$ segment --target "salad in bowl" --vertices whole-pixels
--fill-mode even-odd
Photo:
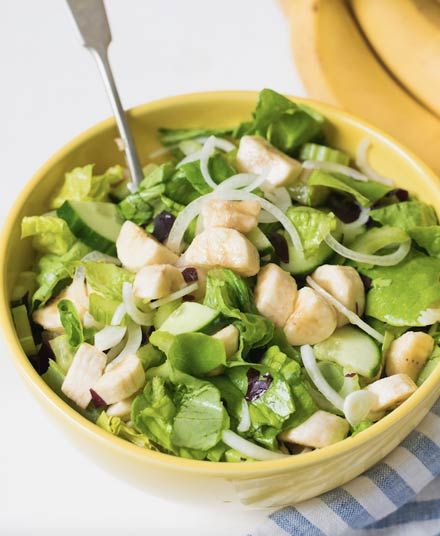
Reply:
[[[12,295],[12,315],[22,347],[47,384],[78,412],[107,431],[141,447],[195,460],[242,462],[282,458],[331,445],[368,428],[410,397],[440,361],[440,226],[434,209],[374,170],[368,162],[369,139],[362,140],[355,157],[327,144],[324,133],[325,118],[318,112],[269,90],[262,90],[251,120],[231,128],[159,129],[163,148],[147,156],[143,182],[135,190],[121,165],[98,174],[92,164],[68,171],[45,214],[24,217],[21,237],[30,239],[37,256],[32,270],[20,273]]]

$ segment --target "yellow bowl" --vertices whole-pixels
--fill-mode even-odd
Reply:
[[[313,497],[348,481],[366,470],[395,448],[426,414],[440,393],[440,366],[412,397],[389,415],[359,435],[323,449],[281,460],[238,464],[218,463],[189,460],[145,450],[109,434],[88,421],[62,401],[36,373],[21,348],[15,332],[9,309],[10,291],[17,273],[29,267],[33,256],[29,241],[20,241],[20,223],[23,216],[39,214],[46,210],[49,196],[60,183],[65,172],[76,166],[94,162],[98,171],[123,160],[114,143],[117,133],[113,120],[106,120],[91,128],[58,151],[31,179],[12,208],[2,233],[0,258],[2,263],[0,273],[2,293],[0,308],[0,321],[15,364],[32,392],[70,436],[73,442],[113,473],[156,494],[183,500],[218,501],[247,504],[256,507],[281,506]],[[139,106],[128,113],[140,154],[144,156],[158,148],[157,127],[230,126],[249,118],[256,102],[257,94],[253,92],[215,92],[177,96]],[[358,119],[326,105],[308,102],[329,119],[327,133],[330,144],[353,155],[360,140],[367,135],[372,142],[371,158],[373,166],[385,175],[393,177],[398,185],[411,191],[440,211],[440,183],[432,171],[412,154],[388,136]]]

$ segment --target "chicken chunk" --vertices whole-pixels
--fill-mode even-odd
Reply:
[[[239,345],[239,330],[232,324],[222,329],[213,335],[213,338],[219,339],[223,343],[225,348],[226,358],[229,359],[235,354],[238,349]]]
[[[394,375],[383,378],[368,385],[365,389],[375,395],[375,401],[371,410],[373,412],[391,409],[400,404],[416,391],[417,387],[413,380],[407,374],[394,374]]]
[[[185,286],[185,281],[179,269],[169,264],[160,264],[143,267],[136,275],[134,282],[133,290],[135,297],[148,301],[162,298],[180,289]]]
[[[283,270],[276,264],[271,263],[263,267],[258,274],[257,282],[254,293],[256,306],[260,314],[270,319],[278,326],[282,328],[286,323],[288,318],[293,312],[295,303],[297,296],[297,287],[295,279],[287,272]]]
[[[337,324],[337,318],[335,308],[311,288],[305,287],[298,291],[297,298],[295,303],[293,312],[287,320],[284,329],[288,342],[293,345],[316,344],[328,338],[335,331]]]
[[[157,264],[175,264],[178,259],[178,256],[143,230],[143,229],[130,221],[126,221],[122,227],[116,242],[117,254],[124,267],[135,273],[145,266]]]
[[[300,425],[294,428],[282,432],[278,437],[282,441],[314,448],[321,448],[343,440],[347,435],[349,431],[349,425],[347,421],[341,417],[321,410],[319,410]]]
[[[412,380],[416,381],[419,374],[422,368],[434,350],[434,338],[423,332],[418,332],[408,331],[396,339],[392,342],[386,356],[386,372],[387,376],[402,373],[407,374]]]
[[[135,400],[136,395],[133,395],[125,399],[110,405],[106,411],[107,415],[111,417],[118,417],[125,421],[129,420],[131,415],[131,408],[134,398]]]
[[[61,323],[58,307],[58,303],[64,299],[70,300],[74,305],[82,322],[88,310],[89,300],[84,282],[80,279],[74,279],[72,283],[67,287],[55,298],[46,306],[36,310],[33,314],[33,320],[40,325],[46,330],[60,333],[64,331],[64,329]]]
[[[109,367],[93,386],[93,390],[108,404],[113,404],[129,397],[138,391],[145,384],[145,373],[141,362],[136,354],[129,354],[119,362],[114,364],[110,363]]]
[[[257,250],[253,244],[244,236],[234,229],[216,227],[204,231],[196,236],[184,254],[179,264],[182,265],[209,268],[219,267],[230,268],[240,275],[247,277],[257,274],[259,270],[259,255]]]
[[[243,136],[240,141],[236,159],[237,166],[240,171],[260,174],[266,169],[270,170],[265,182],[273,188],[291,185],[299,176],[302,169],[301,163],[285,154],[274,147],[260,136]]]
[[[201,212],[203,224],[205,228],[220,227],[235,229],[242,233],[247,233],[256,227],[258,223],[258,217],[262,206],[256,201],[239,201],[217,200],[210,200],[204,204]]]
[[[106,354],[98,350],[94,346],[84,343],[79,346],[61,387],[62,392],[70,399],[74,401],[78,406],[84,409],[87,407],[91,400],[90,388],[97,382],[102,375],[106,364],[107,358]]]
[[[320,286],[349,309],[360,316],[363,314],[365,305],[365,291],[363,283],[358,273],[353,267],[332,265],[322,265],[313,272],[312,277]],[[338,327],[348,324],[348,319],[341,313],[337,311],[337,323]]]

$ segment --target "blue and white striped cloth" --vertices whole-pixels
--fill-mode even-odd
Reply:
[[[303,502],[293,507],[287,507],[272,513],[264,524],[252,532],[250,536],[434,536],[440,535],[440,399],[421,423],[389,456],[362,475],[345,485],[315,498]]]

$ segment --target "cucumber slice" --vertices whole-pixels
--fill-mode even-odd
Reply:
[[[194,302],[184,302],[169,316],[161,326],[160,331],[165,331],[174,335],[178,335],[183,333],[196,332],[209,327],[220,316],[220,312],[201,304]]]
[[[300,155],[299,156],[300,160],[309,160],[322,161],[333,162],[338,163],[344,165],[348,165],[350,160],[349,156],[345,153],[335,149],[322,145],[312,143],[308,143],[303,145],[300,151]]]
[[[246,236],[251,243],[255,246],[259,253],[261,257],[265,257],[267,255],[272,255],[274,249],[272,245],[267,237],[260,228],[256,227],[250,231]]]
[[[65,220],[73,234],[80,240],[93,249],[114,256],[116,255],[116,241],[122,225],[122,220],[120,216],[116,205],[111,203],[99,202],[65,201],[62,206],[58,208],[57,215],[61,218]]]
[[[336,330],[328,339],[314,346],[315,357],[319,360],[323,360],[332,361],[362,376],[370,378],[374,377],[380,369],[381,363],[381,350],[376,344],[373,339],[360,330],[351,326],[346,326]]]
[[[163,305],[157,308],[153,315],[153,325],[156,330],[159,330],[168,317],[182,304],[182,299],[177,299]]]
[[[327,259],[332,256],[334,252],[324,242],[320,245],[315,253],[306,257],[301,252],[294,248],[286,231],[280,231],[286,239],[288,245],[289,259],[289,263],[281,263],[281,268],[289,272],[293,275],[298,275],[300,276],[309,274],[320,265],[324,264]],[[341,234],[339,229],[333,233],[334,236],[340,238]]]
[[[23,349],[27,356],[31,356],[36,354],[37,350],[33,336],[28,316],[27,309],[25,305],[20,305],[11,309],[12,315],[18,337],[21,345]]]

